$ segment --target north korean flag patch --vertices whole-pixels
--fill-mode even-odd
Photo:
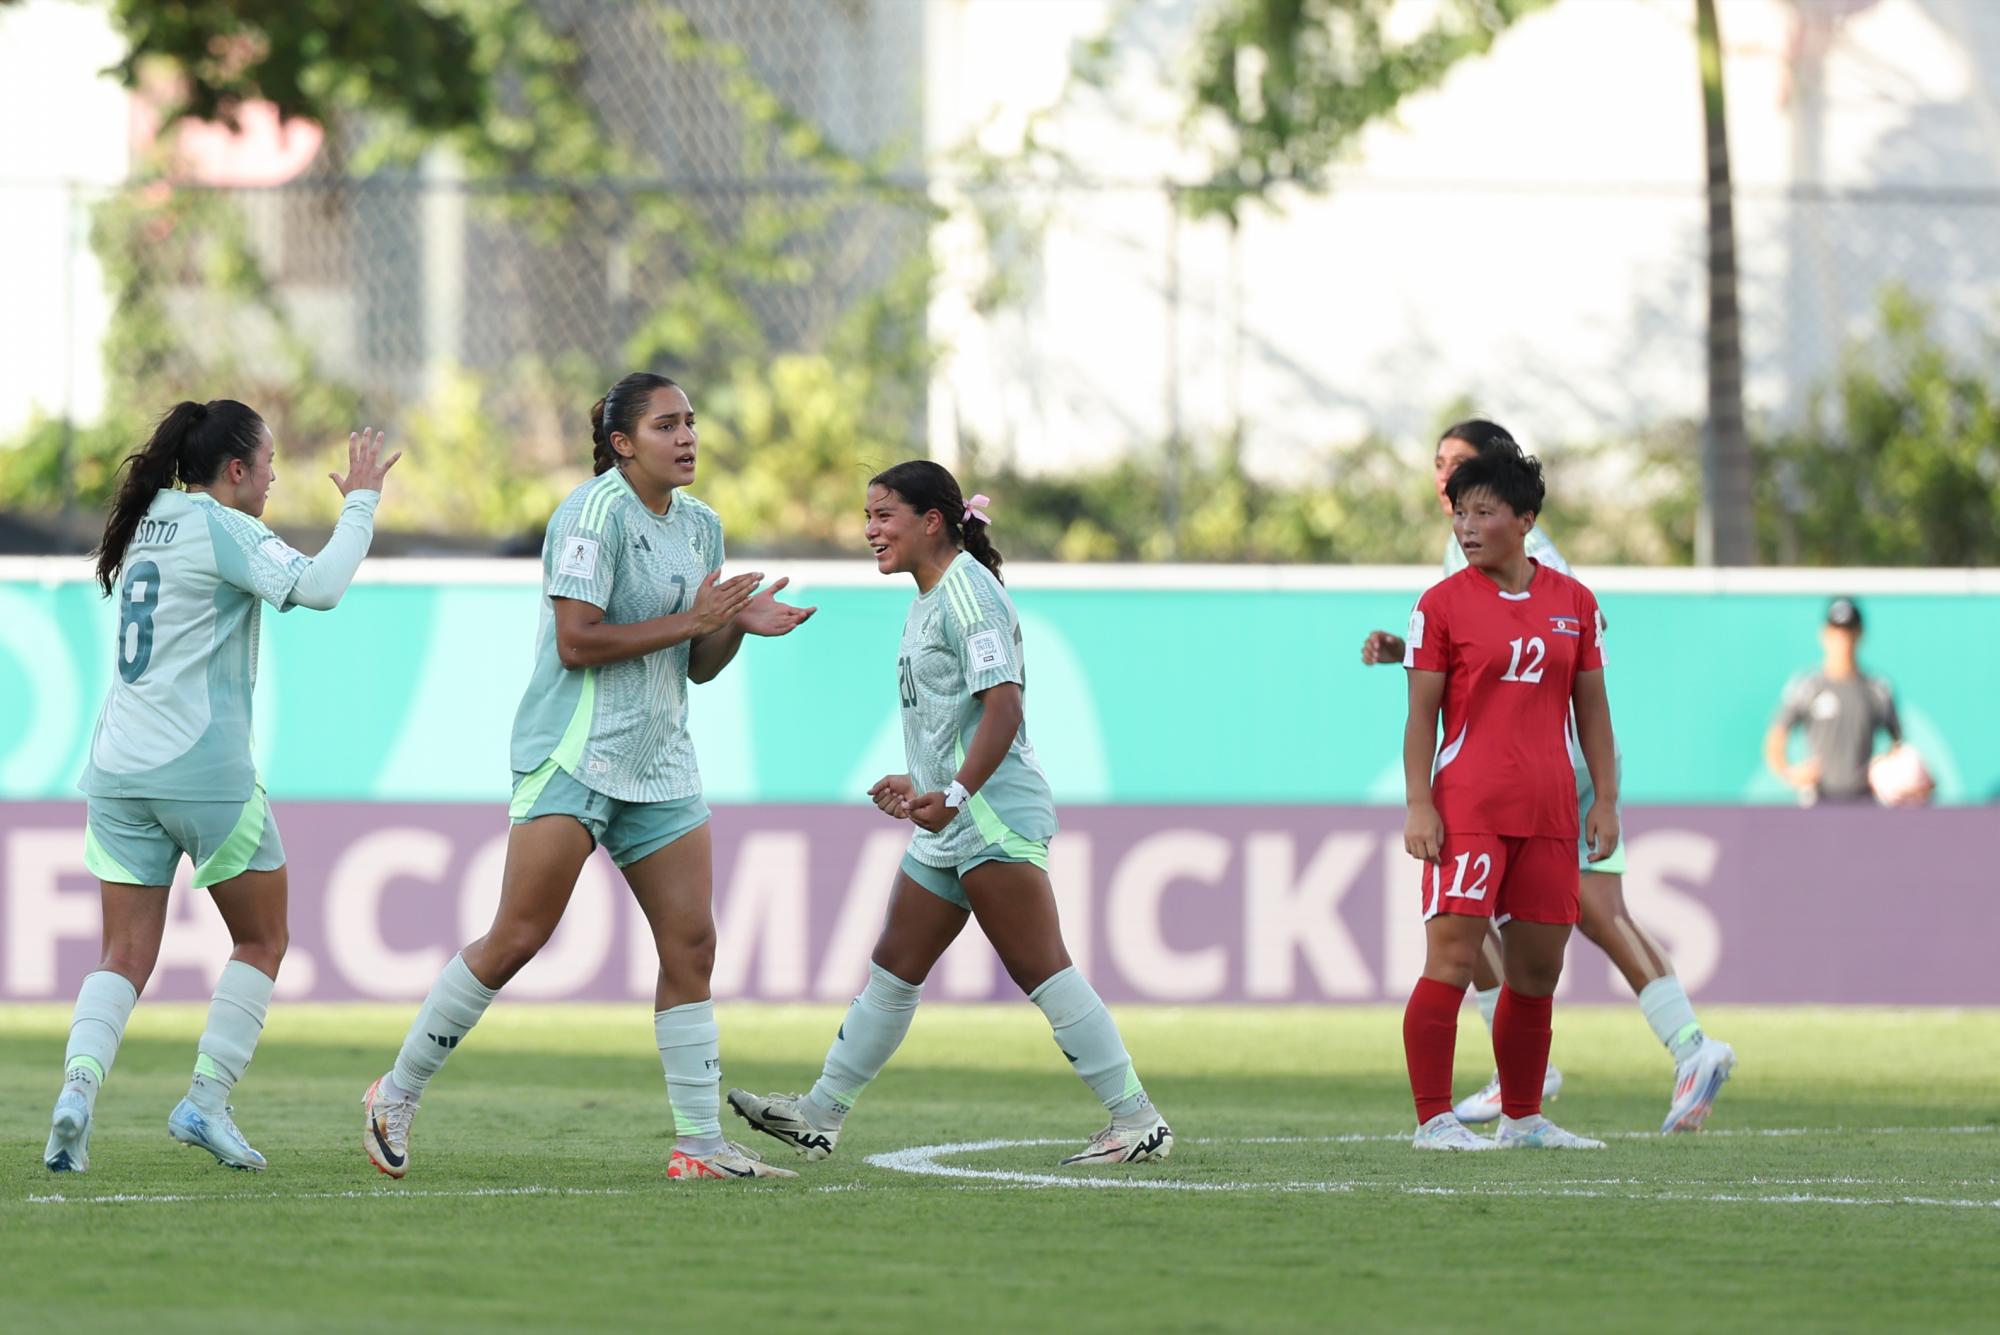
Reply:
[[[1581,636],[1581,623],[1579,618],[1567,616],[1550,616],[1551,630],[1554,634],[1573,636]]]

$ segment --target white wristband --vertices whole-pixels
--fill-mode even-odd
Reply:
[[[970,794],[961,782],[954,780],[946,791],[944,798],[944,805],[949,809],[958,809],[964,806],[969,800]]]

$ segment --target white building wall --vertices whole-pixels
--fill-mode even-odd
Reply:
[[[100,72],[124,55],[106,6],[71,0],[27,0],[0,7],[0,304],[0,437],[15,433],[34,413],[94,419],[102,408],[103,378],[99,346],[111,312],[102,274],[88,243],[92,190],[124,180],[129,160],[128,102],[123,88]]]
[[[1244,422],[1247,461],[1261,472],[1295,468],[1319,448],[1379,430],[1423,448],[1440,411],[1462,395],[1534,440],[1597,441],[1702,413],[1704,292],[1703,128],[1690,0],[1565,0],[1502,35],[1493,49],[1365,135],[1328,194],[1248,210],[1241,231],[1172,216],[1160,192],[1108,187],[1199,174],[1181,142],[1180,105],[1169,89],[1201,4],[1175,0],[1129,9],[1095,0],[939,0],[932,11],[927,138],[935,153],[971,139],[1004,149],[1038,110],[1076,177],[1097,183],[1019,199],[1048,218],[1016,305],[982,314],[968,297],[988,270],[964,223],[939,233],[947,275],[932,326],[951,353],[935,384],[934,445],[949,451],[956,431],[1005,447],[1031,468],[1102,459],[1182,433],[1198,449]],[[1767,419],[1796,420],[1847,338],[1869,329],[1882,285],[1899,280],[1943,307],[1942,330],[1969,352],[2000,305],[2000,4],[1940,0],[1722,0],[1751,410]],[[1112,95],[1063,91],[1070,51],[1118,15],[1120,50],[1153,49],[1123,62]],[[1790,199],[1799,187],[1876,192],[1869,202]],[[1939,189],[1973,193],[1953,207],[1922,196]],[[1404,21],[1422,23],[1429,0],[1405,0]]]

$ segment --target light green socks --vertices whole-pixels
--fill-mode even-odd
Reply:
[[[1497,1007],[1502,989],[1500,985],[1488,990],[1472,989],[1472,996],[1490,1033],[1493,1029]]]
[[[714,1018],[712,999],[675,1006],[655,1014],[655,1033],[678,1139],[677,1148],[690,1154],[705,1155],[721,1150],[719,1030]]]
[[[1690,1002],[1679,979],[1671,974],[1655,979],[1639,992],[1638,1001],[1649,1026],[1671,1053],[1676,1063],[1686,1060],[1702,1043],[1703,1035]]]
[[[1150,1104],[1110,1014],[1087,980],[1072,965],[1049,978],[1030,994],[1030,998],[1044,1013],[1053,1028],[1055,1040],[1078,1073],[1116,1120],[1150,1114]]]
[[[441,972],[415,1018],[396,1059],[390,1079],[399,1094],[417,1099],[465,1035],[475,1026],[498,992],[481,984],[459,955],[454,956]]]
[[[246,1071],[263,1028],[275,981],[248,963],[231,960],[224,967],[213,996],[206,1027],[198,1046],[198,1058],[187,1099],[207,1116],[223,1115],[229,1092]]]
[[[922,985],[908,983],[870,961],[868,980],[862,993],[854,999],[828,1051],[821,1076],[803,1101],[807,1112],[821,1129],[838,1129],[863,1090],[877,1076],[904,1039],[921,999]]]
[[[78,1088],[91,1108],[114,1062],[127,1021],[137,1001],[137,993],[124,976],[107,970],[99,970],[87,975],[80,988],[73,1015],[65,1059],[65,1088]]]

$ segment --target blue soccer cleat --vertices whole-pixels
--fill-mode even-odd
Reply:
[[[91,1119],[91,1110],[83,1092],[74,1088],[66,1088],[59,1097],[54,1108],[51,1131],[44,1155],[45,1166],[52,1172],[86,1172],[89,1165],[88,1147]]]
[[[266,1166],[265,1157],[249,1145],[233,1121],[233,1109],[227,1107],[219,1118],[205,1113],[184,1097],[168,1117],[167,1126],[171,1136],[182,1144],[207,1150],[224,1166],[247,1171],[263,1171]]]

